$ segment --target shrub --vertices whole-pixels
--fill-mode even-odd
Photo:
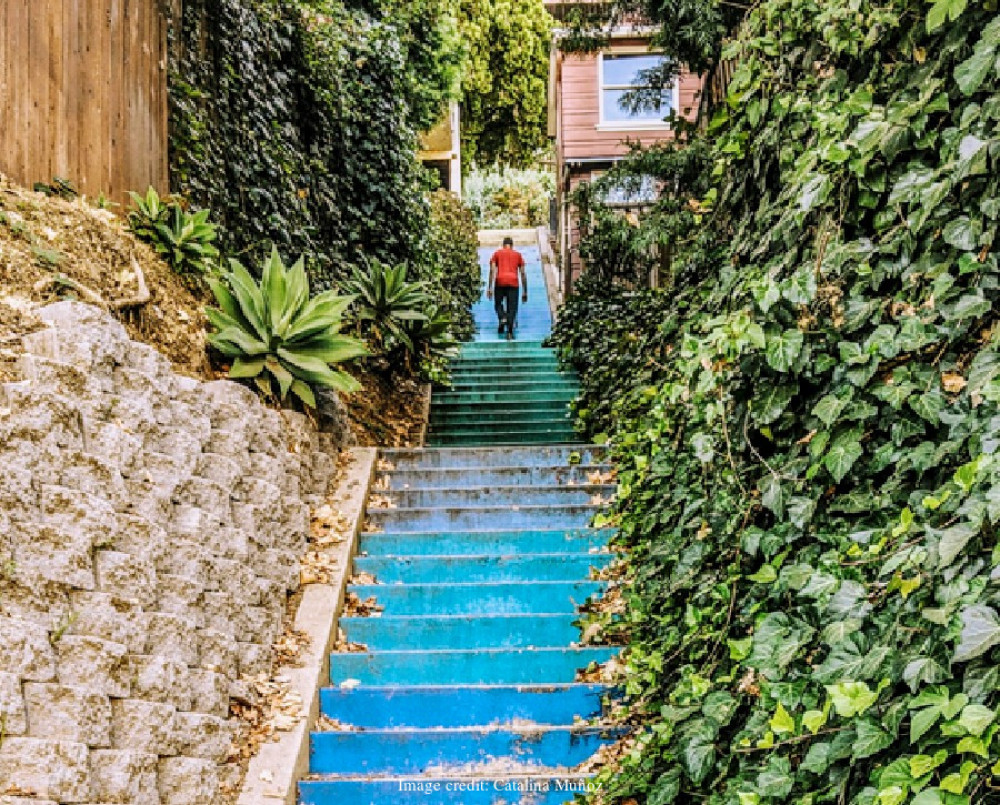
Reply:
[[[154,188],[150,187],[144,197],[132,192],[133,207],[128,216],[129,227],[136,236],[150,243],[177,273],[188,276],[201,276],[211,272],[219,257],[219,250],[213,245],[218,235],[218,227],[208,221],[210,213],[207,209],[189,214],[178,201],[161,199]]]
[[[464,181],[464,194],[466,202],[472,209],[479,229],[502,229],[528,227],[545,225],[549,219],[549,202],[555,191],[555,178],[552,172],[528,169],[495,168],[487,170],[474,169]]]
[[[426,319],[410,322],[405,326],[414,348],[414,352],[419,358],[421,375],[428,380],[444,384],[449,383],[449,362],[458,355],[459,342],[454,335],[454,323],[449,312],[432,306],[427,312]]]
[[[387,356],[401,349],[412,354],[416,349],[407,326],[415,322],[426,321],[428,317],[426,312],[432,304],[425,281],[407,281],[407,267],[403,265],[392,268],[374,261],[369,271],[356,269],[351,279],[344,284],[344,289],[356,298],[354,314],[359,328],[375,352]]]
[[[230,270],[221,278],[208,281],[220,308],[205,310],[209,320],[218,330],[209,337],[210,344],[234,361],[228,375],[234,379],[252,380],[264,396],[284,401],[290,392],[309,407],[316,407],[314,388],[320,386],[346,392],[356,391],[360,386],[351,376],[333,366],[367,354],[362,342],[339,333],[343,315],[354,298],[329,292],[310,297],[309,281],[301,258],[287,271],[275,248],[264,265],[259,285],[238,261],[230,261]]]
[[[450,316],[452,335],[466,341],[474,335],[475,329],[471,308],[482,294],[482,279],[478,253],[478,234],[472,211],[451,192],[440,190],[431,194],[431,224],[429,246],[430,255],[428,277],[435,299],[440,300],[440,310]]]

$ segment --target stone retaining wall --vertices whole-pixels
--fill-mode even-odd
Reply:
[[[288,593],[296,588],[312,505],[325,492],[336,466],[336,438],[317,434],[304,417],[266,409],[251,390],[228,381],[204,383],[174,374],[168,361],[151,347],[130,341],[121,324],[94,307],[64,301],[38,312],[51,327],[26,337],[22,382],[0,386],[0,751],[0,805],[67,803],[160,805],[218,805],[235,772],[225,764],[236,724],[229,718],[230,695],[247,695],[240,677],[270,672],[271,644],[283,628]]]

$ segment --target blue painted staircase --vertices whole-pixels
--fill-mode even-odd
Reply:
[[[311,775],[299,784],[302,805],[381,805],[419,795],[425,803],[557,805],[587,790],[588,776],[576,769],[618,733],[599,722],[610,691],[604,685],[576,682],[579,670],[612,658],[615,648],[579,646],[578,607],[605,588],[593,575],[613,559],[606,547],[612,532],[588,526],[613,493],[601,451],[577,443],[565,407],[575,394],[574,379],[558,372],[553,355],[540,345],[551,324],[536,250],[525,250],[531,301],[521,310],[516,342],[500,341],[491,304],[483,302],[476,309],[479,334],[455,362],[455,388],[433,395],[429,449],[382,451],[377,484],[379,506],[370,505],[354,571],[370,583],[352,585],[348,591],[385,609],[375,617],[343,617],[340,624],[348,639],[366,650],[331,655],[331,687],[321,690],[321,708],[329,728],[311,735]]]

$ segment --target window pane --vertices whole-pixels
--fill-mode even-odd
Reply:
[[[661,93],[661,100],[659,109],[643,108],[633,112],[621,107],[621,100],[629,92],[625,90],[602,90],[602,112],[604,121],[661,121],[670,113],[672,94],[669,89]]]
[[[614,86],[621,87],[638,85],[638,75],[643,71],[657,67],[663,60],[663,56],[655,54],[617,55],[605,54],[603,58],[603,86]]]

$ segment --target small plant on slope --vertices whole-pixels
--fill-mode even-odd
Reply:
[[[219,250],[213,245],[218,236],[218,227],[208,221],[210,213],[207,209],[188,214],[177,201],[164,201],[151,186],[144,197],[132,192],[133,208],[128,217],[130,228],[136,236],[150,243],[177,273],[184,275],[204,275],[210,271],[219,257]]]
[[[290,392],[311,408],[316,406],[314,389],[319,386],[346,392],[357,391],[361,386],[354,378],[332,366],[367,354],[362,342],[339,333],[345,311],[354,299],[327,291],[310,298],[308,278],[301,258],[288,270],[274,249],[270,259],[265,261],[259,285],[239,262],[230,260],[230,271],[221,279],[210,279],[209,283],[220,309],[208,308],[205,313],[218,331],[209,337],[210,343],[225,355],[234,359],[229,375],[233,379],[252,380],[265,396],[284,400]]]
[[[407,281],[407,267],[403,265],[393,268],[375,262],[368,273],[356,269],[351,280],[345,283],[345,290],[357,297],[357,303],[355,315],[362,330],[368,336],[373,347],[380,352],[389,353],[401,347],[406,352],[412,354],[416,349],[408,328],[414,323],[428,320],[427,312],[432,304],[425,283]]]

